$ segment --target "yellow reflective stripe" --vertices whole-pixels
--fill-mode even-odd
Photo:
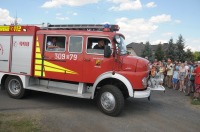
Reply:
[[[35,57],[38,58],[40,59],[38,61],[38,59],[35,59],[35,70],[34,68],[35,71],[34,72],[35,76],[41,76],[42,71],[43,73],[43,77],[45,77],[45,72],[40,70],[42,69],[41,63],[42,65],[42,60],[40,60],[42,58],[41,55],[40,46],[39,48],[40,44],[39,46],[38,36],[37,35],[36,42],[36,50]]]
[[[44,61],[44,65],[48,67],[54,68],[55,69],[54,72],[57,72],[57,70],[62,70],[64,74],[65,73],[77,74],[77,73],[73,71],[62,67],[46,61]],[[46,72],[46,67],[45,70]]]
[[[35,64],[42,64],[42,60],[35,60]]]
[[[37,76],[41,76],[41,71],[35,71],[34,75]],[[45,72],[43,72],[43,77],[45,77]]]
[[[71,74],[77,74],[77,73],[73,71],[66,69],[68,70],[57,69],[53,67],[51,67],[45,66],[45,71],[56,72],[64,73]]]
[[[62,70],[57,69],[50,67],[45,66],[45,71],[57,72],[64,73],[64,71]]]
[[[35,70],[41,70],[42,66],[40,65],[35,65]]]
[[[38,46],[36,49],[36,52],[40,53],[40,48]]]
[[[42,58],[40,53],[36,53],[36,58]]]
[[[39,46],[39,42],[37,40],[36,45],[38,48]]]
[[[41,71],[35,71],[35,76],[41,76]]]
[[[59,69],[65,70],[66,69],[62,67],[55,64],[51,63],[47,61],[44,61],[44,65],[46,66],[53,67]]]

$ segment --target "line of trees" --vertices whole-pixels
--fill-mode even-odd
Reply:
[[[157,49],[153,53],[151,45],[148,40],[145,44],[144,50],[143,48],[142,53],[142,55],[141,56],[145,58],[145,57],[149,59],[147,60],[154,61],[152,60],[156,59],[160,61],[164,59],[164,60],[168,60],[166,59],[169,58],[173,61],[182,61],[180,62],[189,61],[199,61],[200,59],[200,52],[192,52],[191,49],[184,50],[185,48],[185,42],[183,37],[181,36],[183,35],[179,35],[179,36],[176,42],[174,43],[173,37],[169,40],[167,49],[164,49],[162,44],[158,44]]]

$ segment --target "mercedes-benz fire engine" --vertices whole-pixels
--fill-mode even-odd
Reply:
[[[124,35],[117,32],[119,29],[118,25],[85,25],[47,25],[47,27],[41,27],[30,25],[4,25],[0,26],[0,79],[1,89],[5,89],[10,97],[18,99],[24,97],[32,90],[82,98],[92,99],[96,98],[99,109],[104,113],[111,116],[117,116],[122,112],[124,105],[124,99],[129,97],[136,98],[149,98],[152,89],[146,85],[147,84],[149,73],[149,61],[143,58],[142,58],[128,54],[124,41],[125,39]],[[164,87],[153,90],[164,90]],[[101,40],[103,44],[99,46]],[[55,42],[50,42],[54,39]]]

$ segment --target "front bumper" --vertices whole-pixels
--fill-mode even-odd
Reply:
[[[142,91],[134,91],[134,96],[132,97],[137,98],[149,98],[152,90],[159,91],[164,91],[165,93],[165,88],[161,85],[159,85],[153,88],[149,87],[148,86],[146,90]]]
[[[165,91],[165,88],[161,85],[157,85],[153,88],[149,87],[151,90],[160,91]]]
[[[132,97],[137,98],[146,98],[150,96],[151,90],[149,87],[145,90],[143,91],[134,91],[134,96]]]

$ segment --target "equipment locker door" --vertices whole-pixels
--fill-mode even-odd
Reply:
[[[31,67],[32,57],[33,36],[13,36],[13,40],[12,55],[11,72],[16,73],[25,74],[30,75],[31,71]]]
[[[9,62],[10,48],[10,44],[11,36],[0,36],[0,71],[7,72],[9,72]]]

